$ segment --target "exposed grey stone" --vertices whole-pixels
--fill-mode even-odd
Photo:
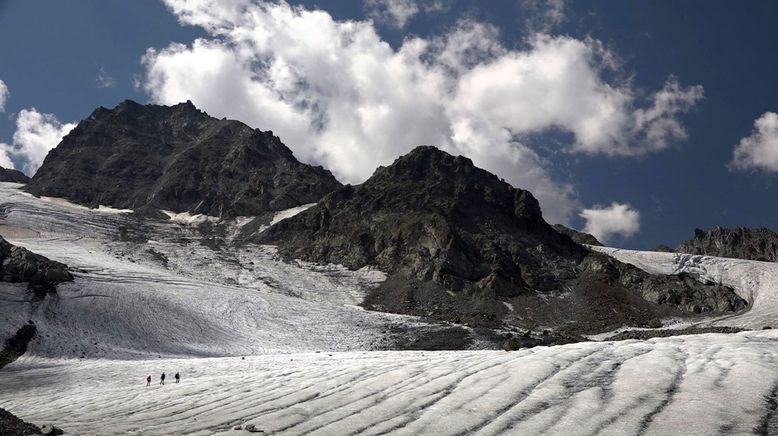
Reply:
[[[575,230],[565,226],[561,224],[556,224],[552,227],[560,233],[564,234],[572,238],[576,243],[597,246],[603,246],[593,235]]]
[[[16,435],[21,436],[34,435],[38,435],[42,434],[39,428],[33,424],[27,423],[4,409],[0,408],[0,435]]]
[[[0,236],[0,270],[2,282],[28,282],[31,287],[45,291],[54,290],[57,284],[74,279],[65,265],[31,252],[25,248],[12,245]]]
[[[676,248],[675,252],[694,254],[774,262],[778,261],[778,234],[768,228],[760,228],[754,229],[741,227],[732,229],[717,227],[707,230],[695,229],[693,239],[682,243]]]
[[[433,147],[418,147],[388,167],[381,167],[361,186],[346,186],[326,196],[317,205],[250,238],[253,242],[277,245],[283,258],[345,265],[354,270],[370,264],[388,273],[387,281],[371,291],[363,304],[370,309],[429,317],[473,326],[498,327],[507,323],[525,328],[578,325],[570,334],[601,330],[624,324],[653,326],[659,318],[703,311],[738,310],[743,305],[731,289],[698,283],[683,277],[659,278],[586,249],[568,236],[560,234],[543,220],[539,205],[530,192],[514,188],[488,172],[475,167],[469,159],[448,154]]]
[[[17,170],[13,169],[7,169],[0,166],[0,182],[26,183],[30,181],[29,177],[23,173]]]
[[[48,424],[41,426],[41,434],[47,436],[53,436],[65,434],[62,430],[55,426]]]
[[[143,105],[127,100],[112,109],[98,108],[67,135],[57,147],[50,152],[32,180],[24,189],[33,194],[61,197],[92,207],[104,205],[138,210],[142,215],[153,216],[155,208],[228,217],[257,215],[266,211],[277,211],[317,201],[324,195],[341,186],[328,170],[298,162],[291,151],[270,131],[264,132],[233,120],[219,120],[199,111],[189,102],[171,106]]]

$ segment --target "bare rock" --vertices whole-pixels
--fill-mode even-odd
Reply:
[[[703,255],[775,262],[778,261],[778,233],[766,228],[751,229],[742,227],[731,229],[719,227],[715,227],[708,230],[694,229],[694,238],[682,243],[676,248],[675,252]]]
[[[46,291],[54,290],[57,284],[72,280],[72,276],[65,265],[31,252],[24,248],[12,245],[0,236],[0,270],[2,282],[26,282],[34,289]]]
[[[598,241],[593,235],[572,229],[561,224],[556,224],[552,227],[560,233],[566,235],[570,237],[576,242],[580,244],[598,246],[604,245]]]
[[[355,270],[370,264],[389,274],[387,280],[369,292],[364,304],[368,309],[429,317],[468,326],[498,328],[506,324],[523,328],[573,326],[570,335],[602,331],[621,325],[653,326],[661,318],[701,312],[739,310],[745,304],[727,287],[699,283],[685,277],[660,278],[591,251],[545,223],[538,202],[530,192],[515,188],[487,171],[478,168],[466,157],[454,156],[432,147],[422,146],[397,159],[391,166],[378,168],[371,178],[359,186],[346,186],[326,196],[317,205],[250,238],[253,242],[276,245],[284,258],[341,264]]]
[[[189,102],[171,106],[143,105],[127,100],[113,109],[99,108],[75,127],[47,157],[25,190],[33,194],[61,197],[92,207],[102,205],[139,210],[144,216],[153,215],[153,210],[162,209],[226,217],[258,215],[263,212],[281,210],[317,201],[324,195],[341,186],[329,171],[297,161],[290,150],[272,132],[253,129],[238,121],[216,119],[197,109]]]
[[[0,182],[26,183],[27,183],[31,180],[28,176],[21,172],[17,170],[0,167]]]
[[[48,424],[41,426],[41,433],[42,435],[51,436],[55,436],[64,434],[64,431],[57,427],[49,424]]]
[[[38,435],[42,434],[40,429],[36,426],[32,424],[24,422],[24,421],[4,409],[0,408],[0,435],[12,435],[17,436]]]

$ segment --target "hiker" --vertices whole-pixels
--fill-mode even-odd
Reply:
[[[177,373],[179,372],[175,373],[174,377],[175,379],[175,383],[179,383],[180,377],[179,373]]]
[[[161,375],[161,378],[160,385],[164,385],[165,380],[165,376],[166,378],[164,371]]]
[[[146,387],[150,386],[151,380],[151,375],[148,375],[146,379],[147,383]]]

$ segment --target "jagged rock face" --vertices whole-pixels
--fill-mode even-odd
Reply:
[[[23,173],[19,171],[12,169],[7,169],[0,166],[0,182],[26,183],[30,182],[30,178]]]
[[[36,435],[42,435],[41,430],[35,425],[27,423],[4,409],[0,408],[0,434],[17,436]]]
[[[561,224],[556,224],[552,227],[558,232],[564,234],[568,236],[576,242],[580,244],[590,245],[597,246],[603,246],[593,235],[575,230],[565,226]]]
[[[710,294],[728,301],[721,304],[707,301],[706,286],[677,277],[661,279],[609,258],[591,252],[565,235],[558,232],[543,220],[538,202],[529,192],[512,187],[495,176],[474,166],[468,158],[452,156],[432,147],[420,147],[385,168],[380,168],[362,185],[344,187],[328,195],[315,206],[293,217],[280,222],[252,238],[253,242],[277,245],[282,257],[324,263],[336,263],[355,269],[371,264],[388,273],[388,280],[368,295],[364,304],[370,309],[425,316],[471,325],[496,326],[504,322],[529,328],[579,322],[586,327],[576,331],[600,331],[634,321],[637,325],[646,325],[660,317],[681,315],[685,312],[737,309],[739,303],[730,301],[734,293],[728,288],[721,290],[726,295]]]
[[[24,248],[12,245],[0,236],[0,271],[3,282],[27,282],[33,289],[47,291],[54,290],[57,284],[74,279],[64,264],[47,259]]]
[[[514,188],[491,174],[474,166],[468,158],[452,156],[433,147],[419,147],[390,166],[379,168],[369,180],[357,187],[346,186],[325,197],[318,205],[273,227],[259,237],[258,242],[275,244],[286,257],[342,264],[355,269],[369,264],[423,283],[433,283],[454,293],[488,293],[492,297],[510,297],[529,290],[555,289],[566,276],[571,276],[577,262],[586,255],[585,250],[570,239],[554,231],[542,218],[538,202],[529,192]]]
[[[49,153],[41,167],[25,189],[32,194],[62,197],[90,206],[107,205],[140,210],[152,208],[229,217],[258,215],[263,212],[281,210],[317,201],[324,195],[341,186],[328,170],[298,162],[290,151],[273,133],[253,129],[238,121],[216,119],[198,110],[189,102],[173,106],[142,105],[127,100],[112,110],[99,108],[67,135],[59,145]]]
[[[617,282],[625,288],[638,292],[644,300],[660,305],[666,305],[676,308],[685,313],[692,314],[715,312],[735,312],[744,309],[748,306],[747,301],[735,294],[731,288],[713,283],[704,284],[688,276],[668,276],[652,275],[629,264],[625,264],[607,256],[599,254],[591,254],[578,267],[583,274],[603,274],[610,283]]]
[[[695,229],[694,238],[679,245],[675,251],[681,253],[695,254],[774,262],[778,261],[778,234],[766,228],[753,229],[747,228],[738,228],[730,229],[717,227],[707,230]]]

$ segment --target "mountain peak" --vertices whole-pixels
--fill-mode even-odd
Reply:
[[[131,100],[125,100],[112,109],[97,108],[90,117],[78,124],[47,157],[29,185],[25,189],[34,194],[60,197],[91,206],[104,205],[135,209],[154,208],[219,216],[256,215],[318,201],[324,195],[341,186],[329,171],[298,162],[289,148],[270,132],[264,132],[233,120],[218,120],[199,110],[189,101],[172,106],[143,105]]]

